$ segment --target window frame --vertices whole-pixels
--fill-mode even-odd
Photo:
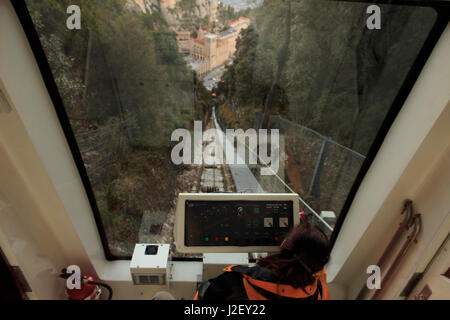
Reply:
[[[410,93],[431,53],[449,22],[450,12],[450,3],[445,1],[383,0],[331,0],[340,2],[395,5],[400,6],[426,7],[434,9],[438,15],[432,28],[414,61],[407,75],[385,117],[371,145],[364,161],[351,187],[332,232],[330,240],[333,248],[358,190],[378,152],[388,132]],[[64,105],[52,73],[51,69],[28,10],[25,0],[10,0],[26,36],[32,51],[63,131],[86,193],[100,237],[106,260],[110,261],[121,260],[131,260],[131,256],[116,256],[111,252],[92,186]],[[172,261],[201,261],[201,258],[181,258],[173,257]]]

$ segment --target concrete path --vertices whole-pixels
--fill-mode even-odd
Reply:
[[[259,183],[251,171],[246,164],[228,164],[237,192],[248,193],[264,193],[264,190]],[[224,156],[225,158],[225,153],[228,148],[233,149],[235,154],[236,154],[233,142],[226,139],[225,135],[217,121],[215,111],[215,107],[213,107],[213,112],[212,112],[214,124],[218,132],[219,143],[221,144],[224,152]],[[240,157],[238,154],[236,158]]]

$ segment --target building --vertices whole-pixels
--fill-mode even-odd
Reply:
[[[231,60],[233,55],[236,50],[236,40],[242,30],[246,28],[250,25],[250,19],[245,17],[240,17],[239,19],[231,23],[229,29],[218,34],[207,33],[203,30],[199,30],[197,38],[190,38],[189,43],[189,50],[186,52],[186,31],[181,31],[177,32],[177,36],[179,51],[181,52],[188,53],[190,58],[189,61],[194,70],[198,73],[201,78],[207,73]]]
[[[190,32],[188,31],[176,31],[176,37],[178,45],[179,52],[182,53],[189,54],[190,50]]]

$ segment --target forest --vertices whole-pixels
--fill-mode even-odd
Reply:
[[[407,76],[435,21],[436,15],[432,9],[403,6],[381,5],[382,22],[380,31],[366,28],[367,4],[329,1],[289,0],[265,0],[261,6],[252,11],[253,26],[242,32],[237,41],[235,59],[227,68],[215,92],[218,98],[218,117],[223,126],[229,128],[278,128],[285,145],[285,172],[280,177],[318,213],[322,210],[332,210],[338,215],[359,170],[384,120]],[[268,191],[284,191],[274,184],[277,189]]]
[[[262,6],[256,9],[253,15],[257,18],[253,27],[243,32],[237,44],[236,58],[222,79],[218,91],[224,102],[274,115],[283,115],[292,121],[316,130],[365,155],[373,139],[372,133],[377,131],[386,113],[434,22],[435,14],[432,9],[392,6],[383,6],[383,28],[379,31],[366,29],[366,4],[325,1],[265,0]],[[253,112],[242,112],[241,122],[251,126],[252,120]]]
[[[130,256],[138,237],[144,212],[167,212],[173,209],[176,194],[183,190],[183,184],[176,181],[186,168],[173,165],[170,158],[171,142],[170,135],[175,128],[192,129],[194,120],[206,120],[212,106],[211,95],[188,67],[179,53],[175,35],[159,12],[145,13],[126,10],[126,0],[82,0],[77,2],[81,9],[81,30],[70,30],[66,29],[67,9],[72,1],[48,0],[39,1],[29,0],[27,4],[54,76],[89,176],[112,254],[121,257]],[[150,226],[159,231],[173,222],[159,215],[160,219]],[[169,243],[171,239],[157,239]]]
[[[142,222],[149,212],[152,220],[145,234],[156,235],[144,241],[172,243],[173,212],[178,192],[191,192],[192,184],[201,178],[195,168],[175,165],[171,162],[170,153],[174,143],[170,138],[172,131],[179,128],[192,129],[194,120],[201,120],[207,128],[213,105],[223,129],[280,129],[282,163],[277,177],[266,178],[255,176],[266,192],[296,192],[315,212],[332,211],[339,215],[348,193],[371,146],[430,31],[436,18],[432,9],[405,6],[381,5],[383,17],[380,31],[366,28],[367,5],[362,3],[308,0],[265,0],[260,7],[239,13],[223,6],[218,7],[218,20],[225,25],[243,13],[252,20],[251,27],[242,30],[236,42],[236,50],[213,94],[207,91],[193,70],[189,68],[178,50],[175,33],[157,9],[147,13],[126,9],[127,0],[78,0],[82,16],[82,30],[69,30],[65,27],[70,0],[26,0],[27,4],[58,87],[92,186],[111,253],[118,257],[129,258],[136,242],[142,240]],[[182,0],[177,6],[187,6],[182,24],[193,33],[208,20],[192,18],[194,0]]]

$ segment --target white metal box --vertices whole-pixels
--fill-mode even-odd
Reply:
[[[168,244],[136,244],[135,247],[130,265],[130,270],[133,282],[136,285],[151,285],[168,286],[168,261],[170,245]]]

